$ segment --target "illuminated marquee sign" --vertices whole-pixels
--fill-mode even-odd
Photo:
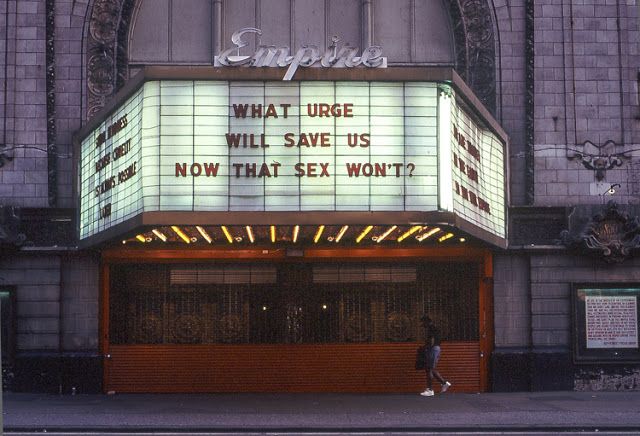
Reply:
[[[157,211],[452,211],[492,234],[505,237],[504,146],[493,133],[483,128],[458,107],[449,86],[431,82],[244,82],[214,81],[150,81],[145,84],[88,136],[81,139],[80,179],[80,239],[87,238],[144,212]]]

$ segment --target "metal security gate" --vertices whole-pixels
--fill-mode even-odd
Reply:
[[[419,263],[313,264],[300,262],[293,264],[112,264],[109,271],[109,308],[107,354],[111,357],[105,361],[105,390],[123,392],[308,392],[313,391],[342,392],[412,392],[424,386],[424,373],[414,369],[415,348],[424,339],[419,317],[427,312],[441,325],[445,338],[440,368],[454,383],[456,391],[480,391],[479,292],[479,267],[477,263]]]

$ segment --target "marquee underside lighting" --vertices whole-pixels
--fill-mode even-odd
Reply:
[[[339,225],[274,225],[252,226],[238,225],[158,226],[137,231],[128,237],[123,239],[123,243],[128,243],[162,248],[172,244],[178,246],[228,246],[232,244],[239,247],[255,244],[278,244],[282,245],[293,244],[304,246],[319,246],[326,245],[347,247],[376,246],[416,246],[463,245],[475,240],[469,235],[452,226],[434,225]]]

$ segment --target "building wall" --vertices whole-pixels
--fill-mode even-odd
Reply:
[[[627,283],[637,285],[640,281],[640,259],[603,267],[601,260],[568,255],[561,253],[545,255],[531,255],[531,274],[532,348],[538,356],[533,365],[533,386],[547,386],[551,384],[559,387],[580,390],[618,390],[637,389],[640,381],[640,368],[636,365],[572,365],[571,283]]]
[[[480,3],[466,0],[437,1],[372,0],[370,32],[359,14],[363,2],[278,0],[275,7],[256,0],[222,1],[223,29],[212,28],[215,2],[208,0],[160,0],[137,2],[117,0],[5,0],[0,3],[0,59],[6,60],[0,69],[0,205],[49,210],[75,207],[72,134],[85,122],[95,96],[89,88],[94,81],[92,65],[105,60],[88,48],[91,35],[107,38],[117,30],[91,18],[113,12],[112,5],[134,4],[128,41],[128,58],[132,73],[144,63],[209,63],[217,48],[229,46],[231,32],[240,27],[255,26],[265,30],[263,43],[287,44],[294,48],[305,42],[324,48],[334,34],[355,45],[381,44],[392,64],[450,64],[455,60],[454,27],[445,17],[453,1],[470,10]],[[553,206],[601,205],[611,198],[624,205],[640,204],[640,133],[638,85],[640,29],[637,2],[590,0],[580,2],[545,0],[487,0],[495,40],[496,90],[496,117],[510,137],[509,169],[511,205],[540,210]],[[569,284],[576,281],[639,283],[637,259],[614,266],[567,252],[561,246],[526,249],[525,244],[494,256],[495,346],[492,369],[495,390],[586,389],[638,389],[636,366],[574,366],[571,360]],[[23,360],[22,384],[26,388],[37,388],[28,380],[50,365],[54,353],[82,363],[57,367],[43,386],[54,391],[71,389],[68,383],[61,387],[61,371],[70,371],[67,380],[79,380],[78,373],[98,374],[98,258],[94,255],[46,247],[50,251],[26,250],[0,258],[2,284],[16,286],[18,310],[17,349]],[[618,157],[620,164],[600,173],[587,167],[603,156],[605,167]],[[527,105],[529,61],[533,61],[533,106]],[[526,46],[534,38],[534,59],[527,59]],[[604,193],[615,183],[621,184],[613,197]],[[534,20],[534,34],[527,34],[527,20]],[[527,117],[533,116],[533,132],[527,125]],[[531,4],[533,17],[526,17]]]
[[[3,115],[2,132],[0,137],[7,156],[13,157],[13,162],[5,162],[0,174],[0,199],[5,203],[23,207],[46,207],[48,195],[47,176],[47,140],[45,78],[45,1],[4,1],[0,6],[0,23],[3,35],[0,54],[1,58],[6,60],[1,71],[3,82],[0,97]]]
[[[636,172],[640,135],[637,73],[640,66],[639,47],[638,2],[610,1],[559,2],[546,0],[535,2],[536,43],[535,72],[535,204],[542,206],[588,204],[599,204],[609,199],[604,195],[612,184],[621,184],[615,195],[615,200],[621,203],[637,203],[640,199]],[[605,171],[600,181],[594,170],[585,168],[581,155],[591,158],[592,164],[598,156],[619,155],[621,165]]]
[[[510,201],[512,205],[521,205],[526,204],[525,167],[525,145],[526,141],[525,122],[526,116],[525,109],[525,44],[526,40],[525,29],[525,0],[512,1],[500,0],[493,0],[496,17],[498,53],[496,61],[498,86],[498,105],[497,118],[509,136],[510,142],[509,158],[510,184]]]
[[[98,344],[98,263],[96,257],[73,253],[57,253],[47,254],[25,252],[12,256],[4,256],[0,261],[0,280],[3,285],[15,286],[15,356],[11,356],[12,368],[4,368],[13,376],[8,381],[9,387],[17,386],[24,390],[66,392],[75,386],[79,392],[94,391],[99,369]]]

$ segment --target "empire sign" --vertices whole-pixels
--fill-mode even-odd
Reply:
[[[231,39],[234,46],[223,51],[214,61],[216,66],[280,67],[289,66],[282,80],[290,81],[299,67],[309,67],[319,63],[321,67],[330,68],[352,68],[360,65],[372,68],[387,67],[386,58],[382,57],[382,49],[378,46],[367,47],[358,57],[359,49],[346,44],[338,50],[337,45],[339,38],[334,36],[331,45],[322,54],[320,49],[314,45],[303,45],[293,55],[287,46],[260,45],[252,55],[240,55],[240,50],[248,44],[242,35],[249,34],[262,35],[262,30],[255,28],[243,28],[233,33]]]

